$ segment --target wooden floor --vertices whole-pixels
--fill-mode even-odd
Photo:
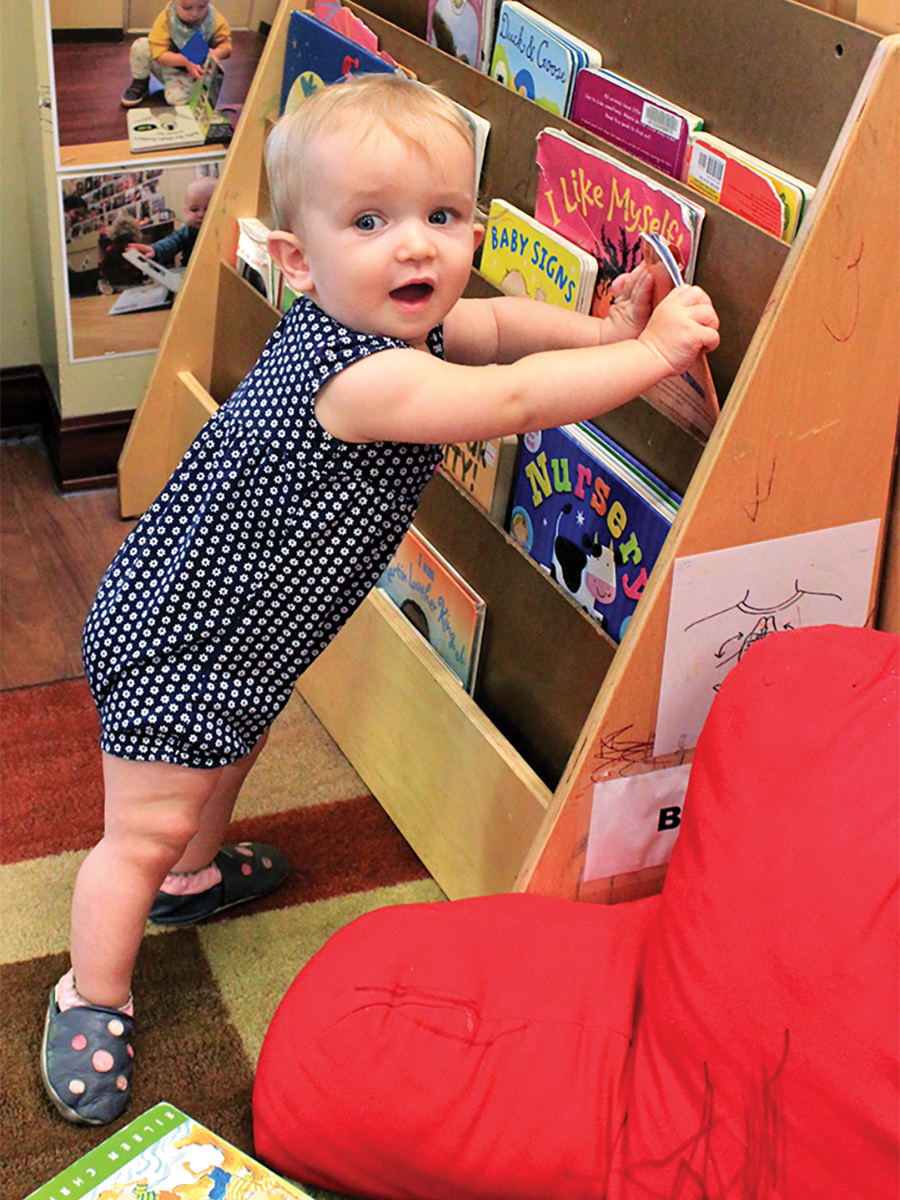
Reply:
[[[0,441],[0,686],[4,689],[75,677],[83,673],[80,650],[82,626],[103,573],[134,522],[119,520],[116,490],[110,489],[61,495],[57,490],[42,439],[34,436]]]
[[[132,38],[116,43],[54,43],[53,51],[59,146],[112,142],[127,138],[126,109],[121,106],[121,97],[130,82],[129,55]],[[233,55],[224,63],[225,77],[218,101],[219,105],[243,104],[266,40],[263,34],[246,31],[233,31]],[[154,102],[163,103],[161,92]]]

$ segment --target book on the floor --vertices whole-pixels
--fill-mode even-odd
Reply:
[[[646,391],[645,398],[681,427],[704,438],[708,438],[719,416],[720,408],[706,353],[702,351],[686,371],[676,376],[670,376]],[[654,308],[672,289],[683,283],[680,267],[668,244],[657,233],[642,233],[643,259],[653,278],[652,304]]]
[[[455,569],[413,525],[405,536],[397,552],[376,585],[389,597],[470,694],[474,691],[483,631],[486,604]]]
[[[187,104],[161,107],[153,106],[132,108],[126,113],[129,145],[131,153],[142,153],[177,148],[186,148],[205,144],[210,129],[214,124],[219,125],[226,119],[216,112],[215,107],[224,78],[223,69],[210,54],[205,59],[201,78],[193,82]]]
[[[395,64],[306,12],[294,11],[290,16],[285,50],[280,105],[280,113],[292,112],[304,96],[326,85],[337,82],[349,74],[382,72],[391,73],[397,69]]]
[[[632,617],[681,501],[675,493],[595,427],[585,422],[524,435],[510,515],[509,534],[616,642],[620,641]]]
[[[479,267],[483,276],[505,294],[529,298],[583,312],[590,312],[597,276],[597,261],[593,254],[504,200],[494,199],[491,203]]]
[[[565,117],[569,114],[575,80],[578,72],[586,66],[599,67],[603,64],[600,51],[579,39],[541,15],[515,0],[503,0],[498,13],[490,71],[491,77],[554,114]]]
[[[519,447],[519,439],[516,434],[487,440],[445,445],[441,468],[499,525],[506,527],[511,488]]]
[[[288,1182],[170,1104],[160,1103],[119,1130],[34,1192],[25,1200],[162,1200],[163,1196],[176,1200],[193,1196],[223,1200],[250,1200],[251,1196],[273,1200],[309,1200],[309,1194],[293,1183]]]
[[[703,128],[703,118],[606,69],[585,68],[576,78],[570,117],[573,122],[595,133],[611,144],[629,153],[680,182],[690,133]]]
[[[656,232],[677,251],[686,283],[693,281],[699,237],[706,210],[700,204],[682,196],[608,154],[573,138],[562,130],[546,128],[537,137],[537,161],[539,169],[535,217],[551,229],[581,246],[598,258],[599,270],[593,314],[601,318],[608,313],[611,282],[620,274],[633,269],[642,259],[641,232]]]
[[[720,139],[701,131],[691,135],[685,160],[684,182],[690,187],[789,244],[797,232],[806,206],[812,199],[816,188]]]

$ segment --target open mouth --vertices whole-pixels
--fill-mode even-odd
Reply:
[[[422,303],[428,300],[433,292],[433,285],[425,282],[409,283],[390,292],[391,299],[403,303],[411,304]]]

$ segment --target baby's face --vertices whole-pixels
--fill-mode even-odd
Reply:
[[[185,203],[183,209],[183,216],[186,224],[195,227],[200,226],[205,216],[209,205],[210,196],[207,192],[193,191],[189,187],[185,196]]]
[[[199,25],[205,18],[209,9],[209,0],[174,0],[175,11],[180,20],[188,25]]]
[[[359,130],[348,127],[313,144],[306,165],[299,237],[306,251],[312,283],[311,298],[329,315],[357,331],[391,336],[424,348],[426,336],[446,315],[460,297],[469,277],[476,237],[473,152],[461,134],[447,127],[436,128],[431,143],[433,162],[417,147],[408,145],[384,126],[376,125],[361,140]]]

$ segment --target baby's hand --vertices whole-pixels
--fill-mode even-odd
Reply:
[[[184,60],[186,69],[193,79],[198,80],[203,78],[203,70],[202,66],[191,61],[185,58]]]
[[[156,257],[152,245],[140,243],[131,243],[126,246],[126,250],[132,250],[136,251],[142,255],[151,258]]]
[[[642,263],[633,270],[618,276],[613,280],[610,290],[614,302],[607,316],[603,321],[601,344],[609,344],[637,337],[645,328],[651,313],[652,291],[653,283],[651,274]]]
[[[701,351],[713,351],[719,344],[718,317],[707,294],[700,287],[683,285],[674,290],[658,304],[638,340],[659,355],[669,367],[668,374],[677,375],[688,369]]]

